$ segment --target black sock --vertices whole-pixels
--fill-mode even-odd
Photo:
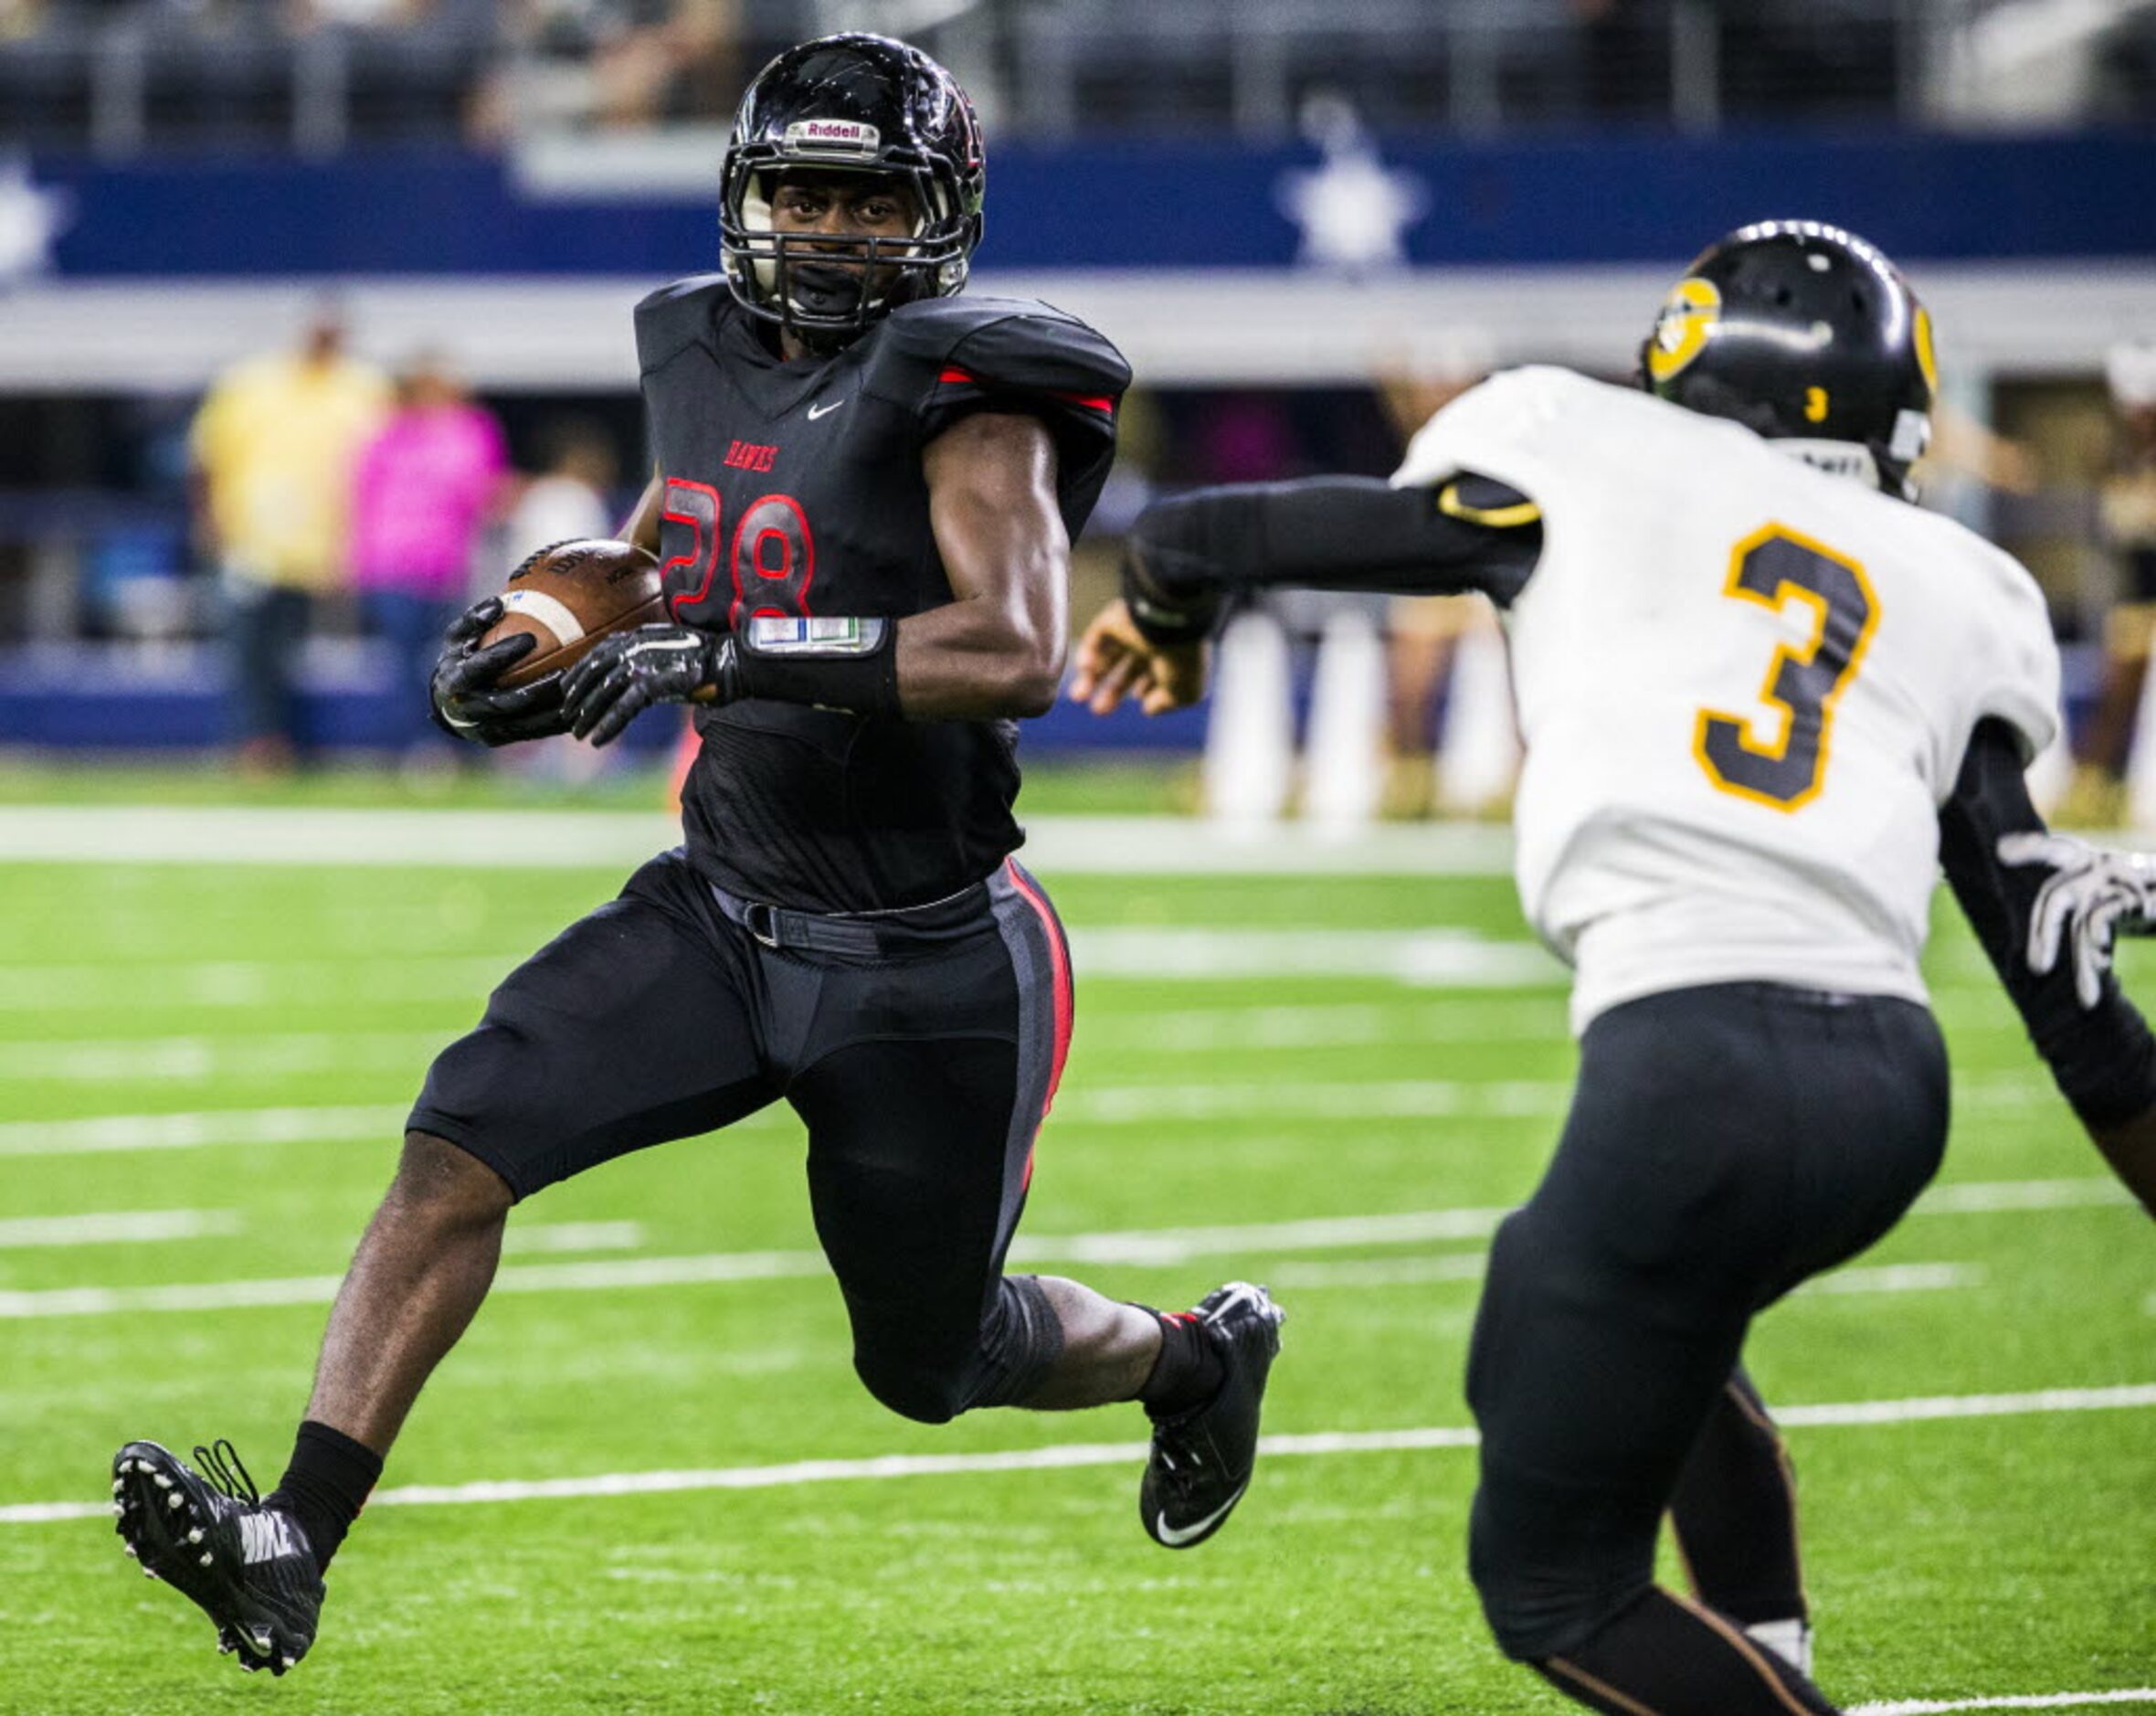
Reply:
[[[1210,1404],[1225,1379],[1225,1364],[1193,1312],[1163,1313],[1140,1306],[1160,1322],[1161,1350],[1137,1397],[1155,1418],[1168,1418]]]
[[[301,1523],[321,1567],[326,1569],[382,1472],[383,1459],[362,1444],[331,1426],[310,1420],[300,1425],[291,1459],[276,1489],[264,1499],[266,1503],[290,1510]]]
[[[1836,1710],[1804,1677],[1763,1646],[1741,1637],[1733,1624],[1682,1604],[1657,1588],[1635,1602],[1579,1647],[1531,1665],[1553,1685],[1587,1707],[1616,1716],[1648,1709],[1661,1716],[1790,1716],[1792,1711],[1835,1716]]]

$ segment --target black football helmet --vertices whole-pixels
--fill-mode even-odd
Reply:
[[[1874,482],[1887,493],[1908,495],[1908,471],[1928,444],[1936,376],[1930,320],[1897,268],[1874,246],[1841,228],[1812,221],[1781,220],[1754,224],[1733,232],[1699,255],[1670,292],[1640,354],[1640,385],[1660,397],[1701,413],[1737,420],[1767,438],[1787,440],[1806,462]]]
[[[735,298],[755,316],[790,328],[815,346],[840,344],[899,303],[960,291],[981,234],[986,164],[980,130],[968,97],[944,66],[905,43],[873,34],[847,32],[803,43],[775,57],[751,81],[740,105],[724,162],[720,221],[724,268]],[[770,205],[778,176],[791,168],[879,175],[904,182],[919,212],[914,231],[905,238],[866,238],[846,241],[773,231]]]

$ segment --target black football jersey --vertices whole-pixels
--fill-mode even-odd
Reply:
[[[724,631],[756,615],[904,617],[954,599],[930,525],[923,449],[951,422],[972,409],[1024,410],[1049,423],[1059,449],[1059,505],[1073,538],[1090,514],[1114,458],[1115,408],[1130,372],[1115,347],[1084,323],[1038,302],[970,296],[904,305],[828,360],[788,364],[777,357],[717,274],[680,281],[649,297],[635,312],[640,373],[654,462],[666,485],[661,550],[668,607],[677,621]],[[823,913],[887,909],[945,897],[986,876],[1023,838],[1011,814],[1019,782],[1014,723],[879,720],[792,704],[751,700],[695,714],[702,743],[682,796],[688,853],[703,874],[745,897]]]

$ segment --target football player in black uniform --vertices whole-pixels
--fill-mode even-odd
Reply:
[[[684,792],[685,848],[661,855],[502,982],[478,1029],[439,1055],[409,1121],[402,1163],[339,1294],[290,1468],[261,1499],[222,1444],[192,1468],[153,1443],[131,1443],[115,1457],[115,1507],[129,1552],[205,1608],[244,1667],[285,1670],[312,1644],[327,1567],[421,1386],[484,1298],[513,1202],[622,1153],[721,1128],[784,1097],[807,1121],[814,1221],[851,1318],[856,1371],[880,1402],[925,1424],[991,1404],[1055,1410],[1139,1399],[1155,1427],[1140,1501],[1147,1531],[1169,1548],[1199,1543],[1221,1526],[1247,1487],[1281,1314],[1260,1287],[1230,1283],[1189,1313],[1160,1315],[1066,1280],[1003,1273],[1070,1036],[1072,981],[1065,939],[1041,885],[1017,864],[1015,718],[1041,713],[1057,694],[1065,648],[1067,552],[1108,473],[1126,365],[1093,329],[1040,302],[958,297],[981,227],[983,149],[969,101],[944,68],[900,42],[846,34],[792,48],[762,70],[744,97],[724,168],[721,274],[680,281],[640,304],[635,321],[656,472],[625,535],[662,556],[670,622],[606,638],[571,673],[508,692],[494,683],[531,641],[478,647],[502,608],[481,602],[457,624],[435,677],[436,711],[453,730],[491,744],[571,730],[606,743],[651,703],[691,704],[703,743]]]
[[[1935,1169],[1946,1133],[1946,1056],[1927,1009],[1859,964],[1830,992],[1801,977],[1810,892],[1846,896],[1846,876],[1788,831],[1796,782],[1741,801],[1659,767],[1662,739],[1693,730],[1681,659],[1732,638],[1694,624],[1724,565],[1673,558],[1672,492],[1739,478],[1804,523],[1813,512],[1891,546],[1895,504],[1780,463],[1784,455],[1901,499],[1931,400],[1928,321],[1894,269],[1867,244],[1817,223],[1770,222],[1739,231],[1696,260],[1642,355],[1642,383],[1682,413],[1534,370],[1485,383],[1432,422],[1433,452],[1388,483],[1353,477],[1205,489],[1156,503],[1131,533],[1122,595],[1083,638],[1072,694],[1104,713],[1126,696],[1161,711],[1203,694],[1206,637],[1237,594],[1277,585],[1424,594],[1480,590],[1508,613],[1523,704],[1553,747],[1599,745],[1590,817],[1549,856],[1552,800],[1583,787],[1562,756],[1521,794],[1523,896],[1558,868],[1621,865],[1622,884],[1593,895],[1592,927],[1538,917],[1588,976],[1610,970],[1607,935],[1651,953],[1665,980],[1605,996],[1584,1027],[1578,1086],[1555,1155],[1534,1197],[1497,1232],[1470,1353],[1466,1391],[1482,1432],[1469,1563],[1498,1645],[1583,1706],[1629,1716],[1832,1716],[1814,1682],[1789,1476],[1774,1426],[1737,1360],[1751,1318],[1806,1278],[1856,1254],[1890,1228]],[[1950,742],[1934,766],[1886,718],[1836,728],[1840,757],[1876,752],[1865,807],[1922,881],[1937,858],[2064,1095],[2123,1181],[2156,1214],[2156,1038],[2108,972],[2111,938],[2156,922],[2156,863],[2047,834],[2024,787],[2029,707],[2014,710],[1986,629],[2052,651],[2032,581],[2018,609],[1975,606],[1982,544],[1958,545],[1942,521],[1920,541],[1971,582],[1971,609],[1932,628],[1963,651],[1938,676],[1866,663]],[[1825,764],[1824,726],[1799,681],[1838,685],[1864,643],[1829,642],[1828,604],[1798,573],[1783,582],[1818,605],[1821,630],[1803,656],[1785,646],[1769,694],[1790,711],[1776,767],[1812,747],[1813,789]],[[1654,1584],[1654,1538],[1666,1511],[1699,1602],[1688,1604]],[[1870,567],[1885,600],[1927,594],[1905,547]],[[1662,481],[1612,425],[1697,457]],[[1603,588],[1656,600],[1612,641]],[[1760,930],[1731,958],[1696,941],[1708,922]],[[1733,420],[1787,450],[1770,454],[1706,418]],[[1552,669],[1552,630],[1576,648],[1574,676]],[[1654,718],[1630,726],[1608,711],[1634,697]],[[1756,638],[1728,646],[1749,675]],[[1628,564],[1660,577],[1616,585]],[[1478,450],[1506,481],[1465,466]]]

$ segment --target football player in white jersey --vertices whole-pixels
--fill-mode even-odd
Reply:
[[[1205,637],[1236,591],[1280,583],[1419,593],[1481,589],[1504,610],[1527,759],[1516,807],[1518,887],[1535,928],[1572,967],[1580,1067],[1571,1110],[1546,1178],[1497,1233],[1471,1351],[1467,1391],[1483,1434],[1469,1563],[1500,1647],[1591,1709],[1672,1716],[1780,1716],[1834,1710],[1808,1677],[1810,1647],[1786,1477],[1772,1425],[1739,1364],[1750,1318],[1805,1279],[1857,1254],[1889,1230],[1937,1169],[1947,1128],[1947,1064],[1918,964],[1941,865],[2064,1092],[2123,1179],[2156,1212],[2156,1040],[2108,972],[2110,935],[2144,927],[2155,895],[2144,866],[2046,835],[2022,779],[2057,723],[2059,662],[2037,586],[2013,560],[1958,524],[1908,504],[1907,470],[1924,447],[1934,381],[1929,322],[1897,270],[1870,244],[1815,222],[1747,227],[1704,252],[1668,296],[1629,389],[1548,367],[1502,373],[1448,405],[1417,436],[1391,484],[1346,477],[1201,491],[1157,504],[1133,531],[1124,591],[1083,637],[1073,694],[1104,712],[1127,695],[1157,711],[1202,694]],[[1668,1510],[1700,1600],[1687,1603],[1652,1583],[1654,1538]]]

